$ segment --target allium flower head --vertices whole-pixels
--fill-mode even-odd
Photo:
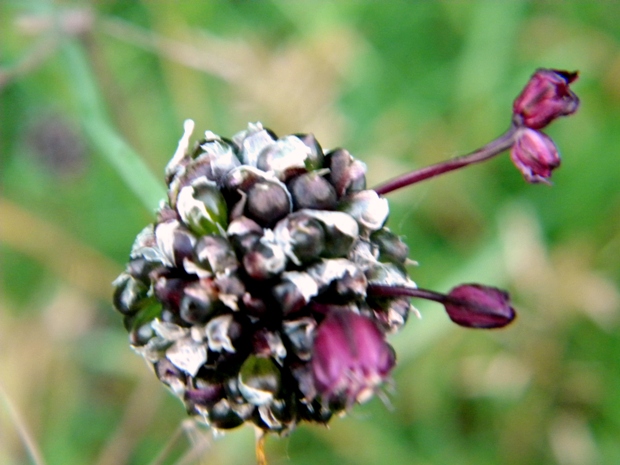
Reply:
[[[136,239],[126,271],[115,281],[115,305],[124,315],[134,349],[152,364],[160,380],[185,402],[188,411],[214,427],[227,430],[249,421],[265,431],[287,432],[300,421],[326,422],[331,415],[369,397],[388,376],[394,364],[394,352],[385,340],[385,333],[398,330],[406,321],[411,304],[400,296],[378,299],[368,295],[369,285],[391,285],[416,288],[406,273],[407,246],[384,226],[389,213],[388,201],[365,187],[365,165],[343,149],[324,152],[312,135],[290,135],[279,138],[258,123],[228,140],[209,132],[191,149],[188,141],[194,124],[189,123],[174,157],[166,169],[170,198],[160,206],[156,223],[145,228]]]
[[[453,322],[471,328],[501,328],[516,317],[506,292],[493,287],[474,284],[459,285],[446,294],[418,288],[408,275],[409,249],[403,241],[386,227],[389,211],[386,193],[496,156],[511,148],[511,158],[529,182],[546,181],[560,160],[552,140],[536,130],[557,117],[575,112],[579,100],[567,87],[577,74],[539,69],[516,101],[512,125],[504,135],[470,154],[407,173],[370,190],[366,186],[364,164],[342,148],[325,151],[312,134],[296,134],[279,137],[257,122],[228,140],[209,131],[192,147],[193,122],[188,120],[177,150],[165,170],[169,198],[161,203],[156,221],[137,235],[125,270],[114,282],[114,305],[124,318],[132,347],[146,359],[161,382],[183,401],[189,413],[217,429],[230,429],[250,422],[263,432],[289,433],[300,421],[326,423],[334,415],[370,398],[388,378],[397,358],[385,336],[402,328],[411,313],[411,297],[441,302]]]

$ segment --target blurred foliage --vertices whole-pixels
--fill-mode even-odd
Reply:
[[[620,334],[619,330],[620,172],[617,157],[620,141],[620,2],[429,2],[145,1],[67,2],[3,0],[0,4],[0,443],[0,464],[233,464],[253,462],[253,431],[244,428],[217,439],[185,418],[184,412],[130,349],[119,317],[110,306],[110,281],[120,272],[136,233],[151,220],[163,187],[163,168],[174,151],[185,118],[193,118],[199,127],[229,136],[258,119],[277,133],[313,132],[325,147],[344,146],[368,164],[370,186],[405,171],[473,150],[500,134],[509,125],[512,100],[537,66],[580,70],[582,77],[573,87],[583,100],[579,113],[548,128],[564,156],[563,167],[554,174],[554,187],[527,185],[505,157],[391,195],[391,229],[405,236],[420,267],[411,271],[420,286],[445,291],[461,281],[477,281],[510,289],[521,317],[505,331],[479,332],[454,327],[435,305],[419,305],[423,316],[391,338],[400,356],[387,406],[375,399],[325,428],[301,425],[291,437],[266,441],[270,463],[580,465],[620,463]]]

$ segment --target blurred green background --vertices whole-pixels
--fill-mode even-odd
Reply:
[[[509,289],[521,317],[506,330],[487,332],[458,328],[432,303],[417,306],[423,315],[391,338],[400,359],[385,403],[377,398],[323,427],[302,425],[289,437],[266,440],[270,464],[337,464],[583,465],[620,463],[620,266],[620,2],[458,2],[116,1],[71,3],[0,1],[0,464],[246,464],[254,461],[253,431],[246,427],[219,438],[187,421],[182,407],[130,349],[120,318],[110,306],[111,282],[121,270],[135,236],[150,221],[163,189],[163,168],[174,151],[185,118],[195,119],[198,128],[230,136],[256,120],[278,133],[313,132],[324,147],[343,146],[368,164],[369,186],[409,170],[474,150],[508,128],[512,101],[537,66],[581,71],[581,78],[573,87],[583,101],[578,115],[557,121],[548,130],[563,154],[563,166],[553,175],[554,187],[526,184],[507,156],[392,194],[390,228],[407,238],[413,258],[421,264],[410,272],[419,286],[445,292],[460,282],[481,282]]]

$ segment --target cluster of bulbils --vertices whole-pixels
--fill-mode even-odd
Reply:
[[[468,327],[495,328],[511,323],[515,315],[505,291],[477,284],[458,285],[446,295],[418,288],[407,275],[408,247],[385,226],[390,208],[382,194],[512,149],[512,159],[529,182],[545,181],[558,163],[557,151],[548,137],[537,131],[557,117],[576,111],[578,99],[567,87],[577,74],[539,69],[514,105],[512,127],[502,138],[467,156],[410,173],[371,190],[365,187],[365,165],[342,148],[324,152],[313,135],[290,135],[280,138],[257,122],[228,140],[208,131],[203,139],[190,148],[193,123],[188,120],[178,149],[166,169],[168,200],[161,205],[155,223],[146,227],[135,240],[126,269],[115,281],[114,306],[123,314],[132,347],[150,363],[159,379],[184,401],[188,411],[216,429],[230,429],[250,421],[263,431],[287,433],[300,421],[326,423],[331,416],[371,397],[388,377],[395,364],[395,353],[384,337],[402,328],[412,310],[409,299],[416,297],[439,301],[455,323]]]

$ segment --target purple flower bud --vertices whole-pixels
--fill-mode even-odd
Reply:
[[[559,167],[560,163],[560,157],[556,147],[552,139],[542,132],[527,128],[521,128],[518,133],[516,140],[511,150],[511,159],[529,183],[548,183],[553,169]]]
[[[463,284],[452,289],[444,301],[445,308],[451,320],[459,325],[471,328],[481,328],[486,329],[503,327],[513,321],[516,315],[510,304],[508,294],[504,291],[493,287],[476,284]]]
[[[395,363],[395,353],[373,321],[364,316],[346,310],[333,310],[323,321],[318,328],[314,343],[311,363],[315,387],[320,397],[332,407],[337,408],[350,407],[353,403],[367,400],[379,384],[385,380]]]
[[[569,89],[569,84],[576,80],[578,76],[578,72],[571,72],[547,69],[538,69],[532,76],[521,93],[514,102],[513,111],[516,123],[521,124],[533,129],[541,129],[558,117],[569,115],[575,112],[579,105],[579,98]]]

